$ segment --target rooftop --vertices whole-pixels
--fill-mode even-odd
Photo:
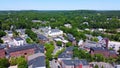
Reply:
[[[46,65],[45,62],[45,56],[41,53],[37,53],[28,57],[28,66],[31,66],[33,68],[40,67],[44,67]]]
[[[80,65],[80,64],[84,65],[88,65],[88,62],[85,60],[73,59],[71,60],[62,60],[65,65]]]
[[[36,48],[38,46],[35,44],[27,44],[23,46],[13,47],[10,48],[6,51],[10,53],[13,52],[20,51],[29,49]]]
[[[15,37],[14,39],[17,41],[24,40],[20,37]]]

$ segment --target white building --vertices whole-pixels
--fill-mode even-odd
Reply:
[[[118,51],[120,47],[120,42],[113,41],[109,41],[108,47],[110,48],[114,48],[114,50]]]
[[[83,45],[84,41],[83,40],[79,40],[78,45],[79,46]]]
[[[57,36],[63,35],[63,31],[62,31],[58,29],[51,29],[50,31],[49,29],[48,35],[52,37]]]
[[[19,46],[24,44],[24,41],[21,37],[17,37],[13,39],[13,40],[15,44],[15,46]]]
[[[5,31],[7,34],[7,36],[12,37],[13,37],[13,32],[11,31]]]
[[[64,26],[68,28],[72,28],[71,24],[64,24]]]
[[[63,35],[63,31],[56,28],[57,29],[51,29],[50,25],[49,27],[41,28],[41,31],[47,36],[49,36],[54,37]]]

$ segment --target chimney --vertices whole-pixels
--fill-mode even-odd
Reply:
[[[103,39],[105,40],[105,46],[107,50],[108,48],[109,39],[107,38]]]

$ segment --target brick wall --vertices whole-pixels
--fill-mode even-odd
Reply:
[[[0,49],[0,58],[4,58],[5,56],[5,50],[4,49]]]
[[[21,50],[22,51],[11,52],[10,55],[12,57],[24,56],[25,55],[30,55],[35,53],[35,49],[33,47],[33,49]]]

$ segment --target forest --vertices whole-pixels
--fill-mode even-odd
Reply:
[[[95,36],[97,36],[101,35],[101,36],[110,38],[110,40],[120,41],[119,37],[118,37],[120,33],[116,32],[114,35],[115,29],[119,29],[120,27],[120,11],[106,11],[90,10],[71,10],[61,11],[63,10],[59,11],[56,10],[52,11],[45,11],[31,10],[21,11],[23,10],[19,11],[0,11],[0,30],[9,30],[22,29],[26,29],[37,28],[47,26],[51,26],[53,28],[58,28],[62,30],[66,33],[70,33],[74,35],[77,39],[83,38],[83,39],[87,38],[83,35],[86,33],[86,31],[82,32],[79,32],[77,31],[78,29],[83,30],[87,28],[92,29],[97,29],[101,28],[103,29],[107,29],[107,32],[113,32],[113,34],[104,34],[100,32],[92,32],[94,33],[87,32],[87,33],[91,34]],[[72,28],[68,28],[64,27],[64,24],[71,24]],[[32,20],[38,20],[41,22],[32,22]]]

